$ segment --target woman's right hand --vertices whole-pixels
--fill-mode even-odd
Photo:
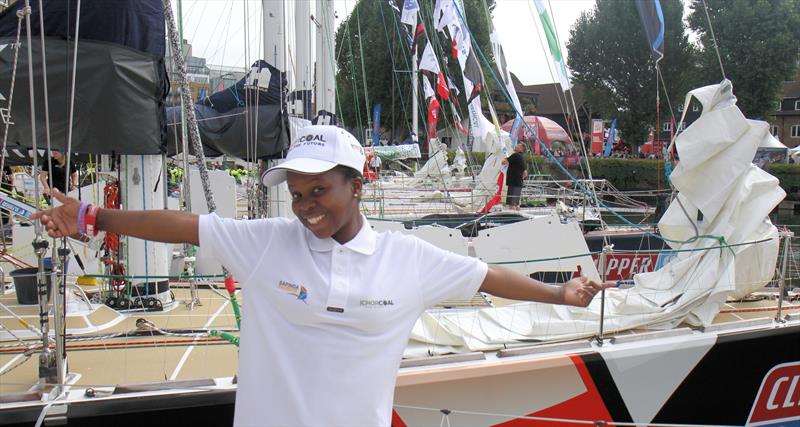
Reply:
[[[80,238],[81,234],[78,229],[77,219],[80,202],[76,199],[65,196],[59,190],[54,188],[51,192],[53,197],[59,201],[63,205],[35,213],[31,216],[31,220],[38,220],[44,225],[49,236],[53,238],[67,237]]]

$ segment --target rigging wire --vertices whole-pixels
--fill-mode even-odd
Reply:
[[[701,0],[704,8],[705,14],[709,28],[709,32],[711,36],[720,68],[723,80],[727,79],[724,69],[720,53],[719,48],[715,35],[708,10],[708,7],[705,0]]]

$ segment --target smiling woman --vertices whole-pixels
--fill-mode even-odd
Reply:
[[[239,280],[248,302],[243,309],[235,425],[271,425],[390,426],[394,386],[400,360],[414,324],[425,309],[447,299],[467,299],[480,290],[506,298],[585,306],[603,286],[580,276],[563,285],[551,286],[473,258],[451,253],[411,236],[394,232],[375,233],[359,210],[364,150],[351,134],[333,126],[309,126],[300,130],[284,162],[264,173],[261,183],[270,187],[287,181],[296,219],[279,218],[240,220],[170,211],[125,211],[100,209],[53,192],[64,205],[33,216],[44,222],[51,237],[90,235],[98,229],[150,240],[198,244],[223,263]]]

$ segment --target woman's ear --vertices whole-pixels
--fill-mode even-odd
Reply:
[[[363,180],[360,178],[353,178],[351,181],[354,196],[356,194],[360,196],[363,188]]]

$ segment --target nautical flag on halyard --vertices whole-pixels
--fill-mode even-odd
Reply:
[[[372,138],[373,146],[379,145],[380,141],[380,122],[381,104],[379,103],[375,105],[373,115],[373,123]]]
[[[423,81],[423,85],[424,97],[426,100],[430,98],[431,97],[435,96],[435,93],[431,85],[427,76],[423,73],[421,76]]]
[[[603,157],[609,157],[611,153],[612,148],[614,145],[616,137],[615,133],[617,118],[614,118],[611,123],[607,138],[606,139],[604,148]]]
[[[424,33],[425,28],[424,23],[420,22],[417,26],[415,32],[413,36],[413,40],[410,46],[411,46],[411,52],[415,51],[415,49],[421,37]]]
[[[405,0],[403,4],[403,9],[401,18],[401,22],[413,27],[417,21],[417,14],[419,7],[417,0]]]
[[[560,83],[564,92],[571,87],[567,70],[555,32],[554,27],[547,10],[542,0],[531,0],[533,1],[539,15],[541,22],[549,47],[554,66]]]
[[[449,100],[449,89],[443,73],[439,72],[437,76],[437,92],[442,99],[446,101]]]
[[[437,74],[441,71],[438,63],[432,50],[431,43],[429,42],[424,50],[419,62],[418,67],[419,70],[425,70]]]
[[[490,39],[493,52],[499,75],[502,80],[515,111],[515,119],[510,132],[510,137],[512,145],[516,145],[518,138],[519,130],[523,120],[522,115],[522,108],[512,81],[506,62],[500,39],[493,25],[491,30]]]
[[[657,64],[664,56],[664,38],[665,30],[663,14],[659,0],[636,0],[635,2],[650,48],[653,59]]]
[[[429,102],[427,118],[428,122],[427,135],[427,140],[429,140],[436,137],[436,130],[438,121],[440,105],[439,101],[434,97]]]

